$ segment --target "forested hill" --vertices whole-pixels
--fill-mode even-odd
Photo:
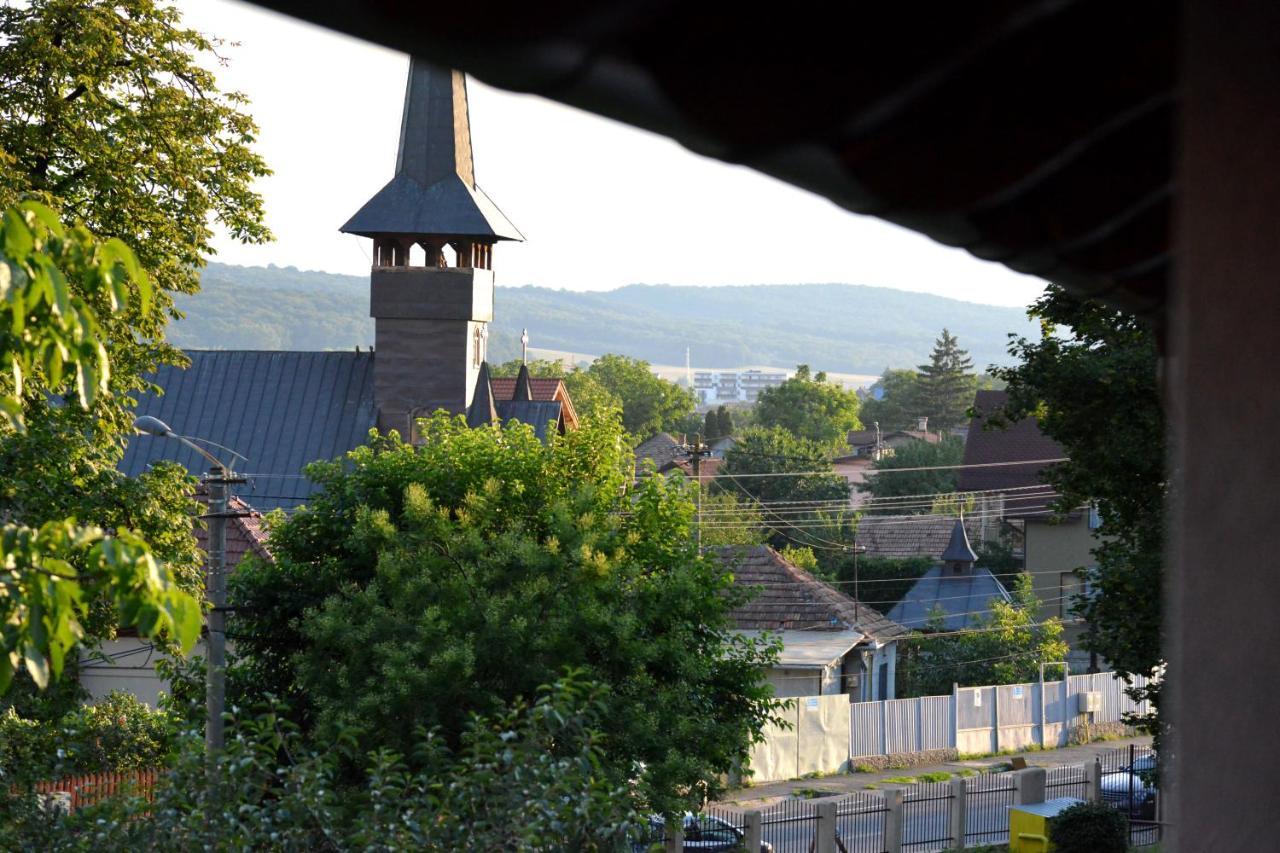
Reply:
[[[925,361],[936,336],[944,326],[956,334],[979,368],[1009,361],[1005,348],[1008,332],[1035,334],[1022,309],[981,305],[930,295],[851,284],[795,284],[712,287],[633,285],[606,292],[581,293],[538,287],[499,287],[496,297],[496,319],[490,340],[491,359],[500,361],[517,355],[520,329],[528,327],[532,346],[584,355],[613,352],[664,364],[682,364],[690,346],[694,365],[728,367],[758,365],[788,368],[804,361],[819,369],[851,373],[880,373],[886,366],[909,367]],[[368,278],[274,267],[239,267],[214,263],[204,271],[202,293],[177,300],[189,317],[175,325],[170,339],[181,347],[198,348],[319,350],[368,346],[373,340],[372,322],[368,317]]]

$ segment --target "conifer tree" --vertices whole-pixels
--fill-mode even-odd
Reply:
[[[959,348],[957,338],[944,328],[941,337],[937,339],[928,364],[920,365],[918,400],[921,415],[929,417],[929,426],[937,431],[955,428],[968,420],[967,411],[973,400],[976,387],[976,376],[973,372],[973,364],[966,351]]]

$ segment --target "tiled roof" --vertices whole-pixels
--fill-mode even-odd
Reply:
[[[857,530],[857,545],[867,547],[866,556],[898,559],[921,557],[936,561],[940,560],[950,541],[955,520],[953,516],[926,514],[913,515],[863,515],[859,520]],[[971,536],[978,536],[980,525],[969,519],[965,524]]]
[[[369,430],[376,425],[372,354],[349,352],[188,351],[189,368],[161,367],[151,378],[163,391],[162,395],[141,394],[135,414],[156,416],[178,433],[226,446],[248,458],[237,465],[249,481],[236,490],[255,509],[291,508],[306,501],[316,486],[300,475],[303,467],[314,460],[335,458],[364,443]],[[176,460],[198,476],[208,466],[204,459],[174,439],[138,435],[131,437],[119,469],[132,477],[159,460]],[[215,457],[225,452],[213,448]]]
[[[944,613],[943,630],[956,630],[974,625],[988,615],[992,599],[1010,601],[1010,595],[1000,582],[987,569],[979,568],[959,574],[952,573],[942,566],[934,566],[916,582],[900,602],[889,611],[889,618],[909,629],[918,630],[927,626],[936,609]]]
[[[270,559],[266,533],[262,526],[262,515],[252,509],[243,501],[233,496],[231,503],[231,510],[242,515],[228,519],[226,540],[227,564],[233,570],[247,554],[251,553],[263,559]],[[208,535],[206,520],[198,520],[194,526],[194,533],[200,550],[207,553]],[[197,494],[197,499],[207,507],[207,498],[202,489]]]
[[[533,402],[557,402],[561,404],[561,413],[565,419],[566,426],[573,429],[578,423],[578,417],[562,378],[554,377],[530,377],[530,386]],[[516,377],[491,377],[490,384],[495,401],[500,405],[504,401],[513,401],[516,384]]]
[[[1035,418],[1027,418],[1010,424],[1007,429],[986,429],[987,416],[1003,407],[1008,399],[1005,391],[978,391],[974,402],[979,416],[972,418],[966,441],[963,462],[968,465],[1062,458],[1066,456],[1064,449],[1056,442],[1042,433]],[[1047,465],[1007,465],[998,467],[961,469],[959,491],[987,491],[1024,488],[1043,484],[1039,474]],[[1047,500],[1019,500],[1006,510],[1006,515],[1015,515],[1019,512],[1039,512],[1046,508]]]
[[[719,549],[719,554],[733,571],[735,585],[751,587],[759,586],[759,592],[753,599],[735,609],[730,615],[735,628],[742,630],[791,630],[844,631],[853,629],[883,642],[904,633],[904,629],[871,607],[859,604],[852,598],[790,563],[770,547],[762,545],[750,547],[730,546]]]
[[[681,445],[673,436],[665,432],[659,432],[636,447],[635,454],[637,466],[637,474],[643,473],[643,460],[652,460],[660,473],[676,464],[677,460],[683,458],[680,449]]]

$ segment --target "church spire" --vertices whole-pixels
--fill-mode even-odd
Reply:
[[[468,238],[468,244],[490,244],[502,240],[523,240],[519,232],[475,183],[465,77],[461,71],[438,68],[416,58],[411,60],[402,115],[402,121],[395,176],[342,227],[341,231],[375,238],[392,235],[410,238],[409,242],[428,242],[421,238]],[[404,266],[398,253],[392,253],[385,265]],[[472,266],[471,258],[457,266]]]
[[[474,428],[499,421],[498,415],[494,399],[487,361],[481,363],[471,403],[468,409],[466,418],[468,426]]]
[[[516,380],[512,398],[513,401],[533,401],[530,373],[526,364],[522,363],[519,369]]]

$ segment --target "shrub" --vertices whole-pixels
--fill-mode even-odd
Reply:
[[[1123,853],[1128,849],[1126,820],[1119,811],[1104,804],[1080,803],[1065,810],[1053,820],[1050,832],[1051,840],[1059,853]]]

